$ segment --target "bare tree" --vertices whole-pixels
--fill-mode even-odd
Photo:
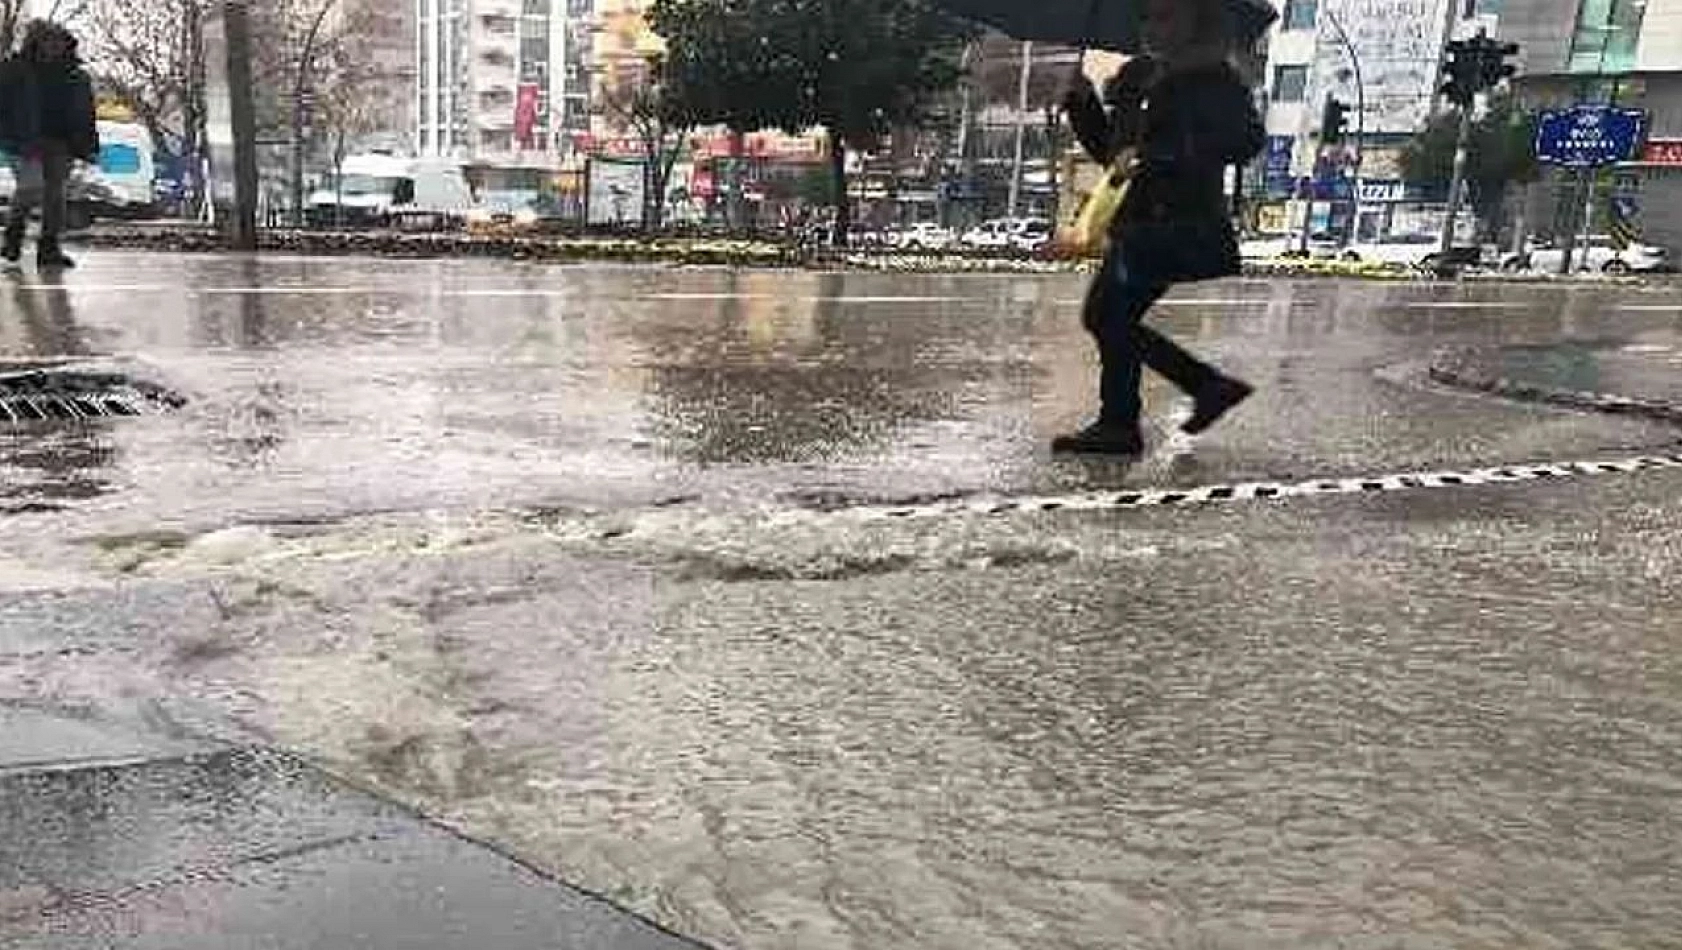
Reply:
[[[23,16],[29,5],[27,0],[0,0],[0,53],[9,55],[16,43]]]
[[[288,144],[287,175],[294,214],[303,214],[306,168],[311,161],[331,160],[337,168],[340,148],[349,147],[358,137],[376,131],[398,110],[379,108],[394,82],[372,47],[390,27],[384,20],[391,13],[382,5],[390,0],[261,0],[253,5],[254,31],[263,38],[253,68],[259,99],[257,106],[259,137]]]
[[[143,4],[125,0],[87,0],[79,5],[76,23],[83,31],[91,64],[103,86],[123,100],[150,133],[157,149],[182,157],[189,167],[189,202],[195,204],[203,191],[196,171],[203,152],[207,111],[205,96],[206,66],[203,45],[202,23],[209,0],[149,0]]]
[[[604,92],[599,109],[617,130],[634,137],[642,153],[644,172],[644,204],[642,214],[643,227],[648,230],[658,229],[664,222],[665,200],[671,176],[685,140],[697,123],[670,93],[669,81],[659,63],[655,61],[648,71],[648,81],[613,85]]]

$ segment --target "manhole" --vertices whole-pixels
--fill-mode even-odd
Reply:
[[[0,426],[14,426],[42,422],[74,421],[162,414],[186,405],[183,397],[155,384],[114,373],[60,369],[32,369],[18,372],[0,372]]]

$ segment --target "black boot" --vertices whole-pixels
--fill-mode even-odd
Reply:
[[[72,269],[76,266],[73,260],[64,254],[57,239],[42,239],[37,249],[37,265],[40,270],[47,271],[59,271]]]
[[[21,260],[23,243],[25,235],[25,223],[9,222],[4,230],[3,237],[0,237],[0,256],[7,264],[16,264]]]
[[[1099,420],[1077,432],[1059,436],[1052,441],[1052,450],[1056,453],[1081,454],[1095,454],[1136,457],[1144,453],[1144,442],[1137,424]]]
[[[1201,387],[1194,395],[1194,406],[1193,415],[1182,427],[1183,432],[1194,435],[1204,432],[1253,394],[1253,387],[1241,381],[1227,377],[1218,377]]]

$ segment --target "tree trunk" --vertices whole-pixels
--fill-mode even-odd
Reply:
[[[743,179],[744,145],[745,135],[741,130],[731,129],[730,134],[730,180],[727,186],[727,217],[728,225],[731,230],[737,230],[743,227]]]
[[[305,157],[304,134],[304,124],[301,95],[295,97],[293,105],[290,151],[290,183],[293,227],[302,228],[305,224],[305,192],[304,169]]]
[[[835,221],[833,239],[837,247],[847,246],[851,223],[851,202],[847,187],[846,164],[846,147],[838,129],[831,124],[828,135],[829,139],[831,180],[835,203]]]
[[[0,44],[0,48],[7,56],[15,46],[17,37],[16,35],[24,0],[0,0]]]
[[[681,129],[662,138],[672,138],[675,143],[671,148],[664,150],[656,166],[656,187],[659,198],[656,214],[656,227],[664,227],[665,199],[670,187],[671,176],[682,148],[681,144],[687,137],[687,129]]]
[[[182,156],[187,167],[186,202],[196,217],[207,206],[203,148],[207,135],[208,107],[205,101],[207,76],[200,8],[194,0],[184,0],[179,6],[186,21],[183,56],[187,64],[188,82],[182,98],[183,114]]]
[[[642,205],[640,219],[641,227],[645,234],[651,233],[657,228],[656,217],[656,168],[657,156],[655,147],[645,147],[643,172]]]

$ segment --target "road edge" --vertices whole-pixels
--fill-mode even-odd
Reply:
[[[1433,383],[1457,390],[1493,396],[1516,402],[1633,418],[1682,426],[1682,404],[1606,392],[1552,388],[1503,376],[1478,364],[1479,350],[1459,350],[1437,354],[1426,368],[1426,376]]]

